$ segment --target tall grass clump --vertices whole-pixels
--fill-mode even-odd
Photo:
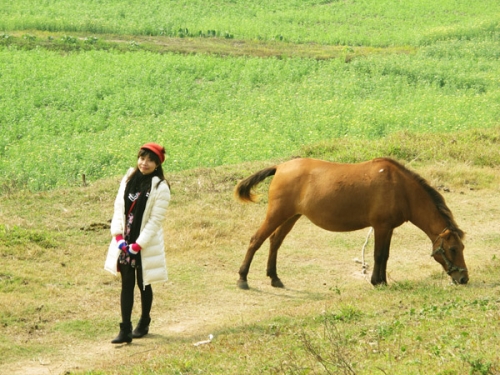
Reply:
[[[393,133],[381,139],[364,140],[334,139],[304,146],[299,154],[305,157],[321,158],[339,162],[353,163],[381,156],[387,156],[402,160],[424,162],[431,162],[435,161],[452,163],[456,162],[479,167],[489,167],[494,168],[500,165],[500,155],[497,151],[500,145],[499,126],[488,129],[476,129],[459,132],[451,135],[447,132],[428,134],[411,133],[406,131]]]

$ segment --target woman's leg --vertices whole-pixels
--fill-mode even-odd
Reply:
[[[121,308],[122,322],[127,323],[131,322],[131,318],[134,301],[134,291],[136,279],[135,274],[135,269],[128,264],[126,265],[121,264],[120,269],[122,281],[121,297],[120,300],[121,304]]]
[[[149,325],[151,321],[150,314],[153,298],[153,294],[152,289],[150,284],[144,287],[141,267],[137,267],[137,283],[140,290],[141,296],[141,304],[142,310],[141,317],[136,327],[132,333],[133,338],[140,338],[148,334],[149,330]]]
[[[151,310],[151,306],[153,303],[153,290],[149,284],[144,287],[144,282],[142,278],[142,268],[139,266],[137,269],[137,284],[141,293],[141,303],[142,309],[141,318],[139,322],[132,333],[132,337],[137,339],[144,336],[148,334],[149,330],[149,323],[151,323],[151,319],[150,314]]]
[[[122,319],[122,323],[120,323],[120,331],[117,337],[111,341],[114,344],[129,343],[133,340],[131,317],[134,299],[135,277],[135,269],[127,265],[120,264],[120,270],[122,281],[122,286],[120,298],[120,302]]]
[[[137,271],[137,284],[140,290],[141,298],[141,303],[142,311],[141,318],[149,318],[153,300],[153,293],[151,285],[148,285],[144,287],[143,283],[142,268],[138,266]]]

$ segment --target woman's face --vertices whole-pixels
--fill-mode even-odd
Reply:
[[[137,166],[138,164],[138,168],[143,175],[147,175],[153,173],[154,171],[157,167],[156,163],[146,155],[142,156],[139,156]]]

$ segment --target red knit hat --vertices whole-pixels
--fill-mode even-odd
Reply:
[[[159,145],[160,144],[152,143],[147,143],[142,146],[141,145],[141,149],[146,149],[152,152],[157,155],[160,161],[160,163],[163,163],[165,159],[165,152],[166,152],[164,147]]]

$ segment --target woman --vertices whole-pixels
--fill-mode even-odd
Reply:
[[[166,212],[170,199],[170,192],[169,185],[165,178],[162,165],[165,159],[165,148],[155,143],[147,143],[140,148],[136,168],[130,168],[121,182],[114,205],[114,212],[111,224],[111,234],[113,238],[109,247],[105,265],[105,269],[115,275],[121,272],[121,295],[120,299],[122,320],[119,333],[112,343],[117,344],[131,342],[133,338],[140,338],[148,333],[151,320],[150,314],[153,298],[152,283],[166,281],[167,276],[162,225],[166,216]],[[141,297],[142,313],[136,328],[132,331],[131,318],[134,300],[134,290],[136,282],[139,288]]]

